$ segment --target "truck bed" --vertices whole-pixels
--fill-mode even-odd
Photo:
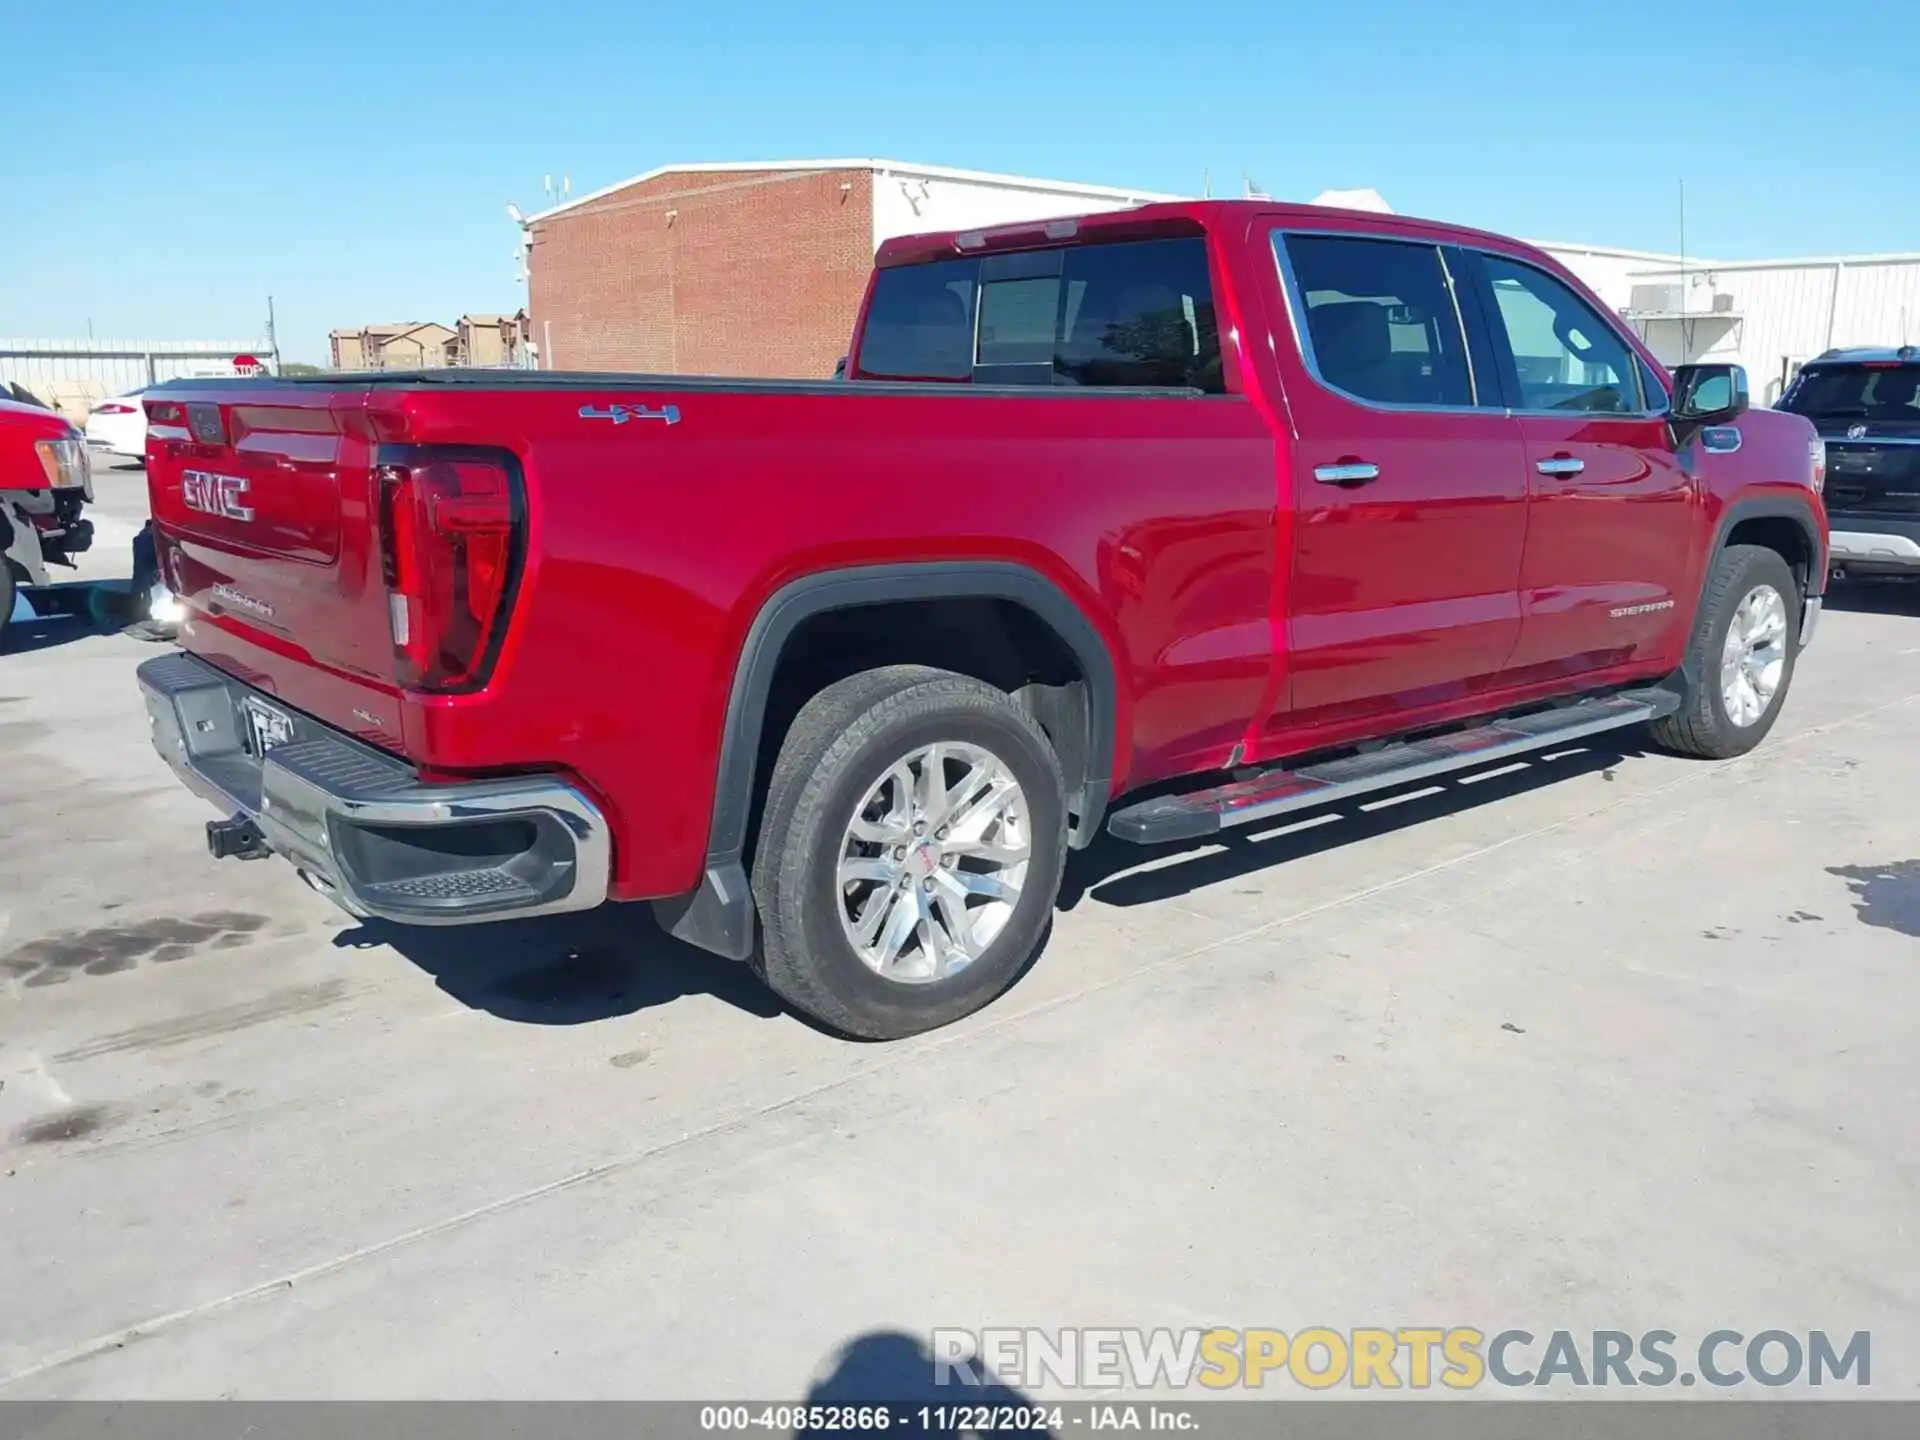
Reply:
[[[1182,389],[1053,388],[535,372],[433,371],[199,382],[168,388],[153,404],[177,407],[154,421],[149,475],[166,574],[189,609],[184,647],[298,711],[448,779],[534,768],[576,778],[609,813],[638,804],[667,817],[645,850],[618,854],[613,894],[624,899],[684,893],[698,880],[734,668],[756,616],[781,585],[811,572],[943,561],[1017,563],[1043,576],[1097,624],[1127,683],[1155,697],[1119,727],[1133,741],[1114,761],[1117,777],[1170,775],[1195,762],[1191,719],[1196,707],[1223,720],[1203,741],[1223,758],[1262,703],[1268,679],[1277,482],[1273,431],[1248,398]],[[525,522],[508,617],[480,684],[454,693],[425,693],[397,678],[389,586],[383,576],[380,473],[424,454],[474,455],[511,473]],[[236,514],[208,513],[223,477],[245,483]],[[189,421],[196,407],[216,444],[197,438]]]
[[[1092,399],[1203,398],[1203,392],[1193,387],[1159,387],[992,385],[951,382],[912,382],[754,377],[742,378],[637,372],[551,371],[446,367],[411,371],[334,372],[275,378],[273,384],[377,389],[381,390],[428,387],[470,390],[640,390],[679,393],[750,395],[843,395],[942,397],[961,396],[1032,399],[1074,397]],[[259,386],[258,381],[193,381],[194,389],[216,389],[227,386]]]

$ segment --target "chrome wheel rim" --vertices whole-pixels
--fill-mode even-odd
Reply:
[[[1736,608],[1724,642],[1721,664],[1722,699],[1728,718],[1735,726],[1745,728],[1758,722],[1770,709],[1783,679],[1787,656],[1787,611],[1784,599],[1773,586],[1762,584],[1751,589]]]
[[[920,747],[893,763],[866,791],[846,824],[837,859],[835,890],[842,929],[857,956],[882,979],[909,984],[935,983],[963,971],[997,938],[1018,904],[1030,864],[1032,840],[1027,799],[1008,766],[989,751],[973,744],[947,741]]]

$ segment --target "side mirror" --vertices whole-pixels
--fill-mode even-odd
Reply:
[[[849,360],[849,356],[843,355],[837,360],[833,374],[833,380],[845,380]]]
[[[1682,365],[1675,369],[1671,416],[1675,421],[1690,424],[1725,424],[1745,411],[1749,404],[1748,380],[1744,366],[1729,364]]]

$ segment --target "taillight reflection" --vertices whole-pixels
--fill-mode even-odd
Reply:
[[[426,456],[379,468],[384,574],[389,594],[389,622],[400,682],[409,689],[458,690],[482,684],[505,619],[520,546],[520,510],[512,476],[502,464],[489,460]]]

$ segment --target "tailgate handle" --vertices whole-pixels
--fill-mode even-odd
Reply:
[[[1546,476],[1563,477],[1579,475],[1584,471],[1584,462],[1577,458],[1563,455],[1537,462],[1536,469],[1539,473]]]

